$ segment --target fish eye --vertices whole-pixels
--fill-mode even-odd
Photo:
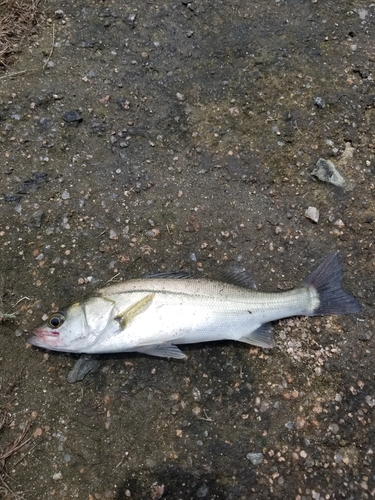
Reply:
[[[50,327],[54,328],[58,328],[63,324],[65,320],[65,316],[64,313],[63,313],[59,311],[59,312],[52,314],[48,319],[48,323]]]

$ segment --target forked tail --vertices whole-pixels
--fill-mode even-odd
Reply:
[[[334,253],[329,256],[318,266],[316,270],[303,281],[303,285],[312,286],[318,292],[320,303],[311,315],[334,315],[354,313],[360,311],[360,305],[357,299],[343,289],[342,284],[342,268],[338,253]]]

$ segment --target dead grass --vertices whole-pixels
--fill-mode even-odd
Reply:
[[[5,498],[15,500],[23,498],[23,493],[14,491],[10,485],[11,483],[11,478],[8,471],[10,467],[7,465],[11,463],[12,471],[18,463],[23,460],[24,456],[21,454],[21,450],[32,440],[32,436],[28,436],[32,423],[29,419],[24,425],[22,430],[9,442],[0,449],[0,497],[4,496]],[[0,432],[14,428],[14,419],[10,413],[6,411],[2,411],[0,414]]]
[[[24,460],[29,455],[40,442],[40,433],[36,433],[32,434],[31,430],[35,419],[31,416],[21,422],[17,420],[14,411],[16,400],[15,390],[22,382],[25,377],[25,371],[21,370],[7,385],[9,387],[2,387],[1,399],[3,400],[0,406],[0,498],[8,500],[20,500],[24,499],[24,493],[18,491],[13,487],[15,470],[18,464]]]
[[[20,45],[26,36],[31,33],[36,24],[38,12],[38,7],[41,0],[0,0],[0,70],[6,70],[11,62],[13,61],[20,49]]]

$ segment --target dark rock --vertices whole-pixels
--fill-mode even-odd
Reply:
[[[17,192],[19,194],[27,194],[37,189],[48,181],[48,174],[46,173],[35,173],[32,179],[28,179],[21,184]]]
[[[65,113],[64,114],[62,117],[64,121],[68,123],[72,123],[76,122],[79,123],[83,121],[82,114],[77,110],[72,110],[74,111],[69,111]]]
[[[4,194],[3,197],[4,201],[9,203],[14,202],[19,202],[21,200],[21,196],[11,195]]]
[[[41,209],[39,209],[31,215],[27,222],[27,226],[31,228],[37,228],[41,227],[43,219],[44,219],[45,215],[43,210]]]

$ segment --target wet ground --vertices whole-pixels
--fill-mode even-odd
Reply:
[[[0,232],[2,292],[0,336],[1,370],[1,491],[4,498],[47,499],[275,499],[367,499],[375,496],[374,267],[375,84],[373,80],[375,7],[371,2],[318,0],[194,1],[93,2],[52,0],[46,3],[37,33],[24,44],[16,62],[0,81],[0,193]],[[292,318],[274,326],[278,347],[269,352],[229,342],[184,346],[187,361],[158,359],[134,354],[106,355],[81,383],[70,384],[66,379],[77,358],[73,355],[42,351],[26,345],[27,335],[51,309],[80,298],[111,280],[122,280],[160,269],[184,269],[202,277],[235,262],[248,270],[261,290],[288,289],[306,276],[324,256],[338,250],[342,257],[345,287],[361,300],[361,313],[345,317]],[[311,173],[320,157],[333,161],[347,182],[343,188],[315,180]],[[309,206],[320,212],[317,223],[305,216]]]

